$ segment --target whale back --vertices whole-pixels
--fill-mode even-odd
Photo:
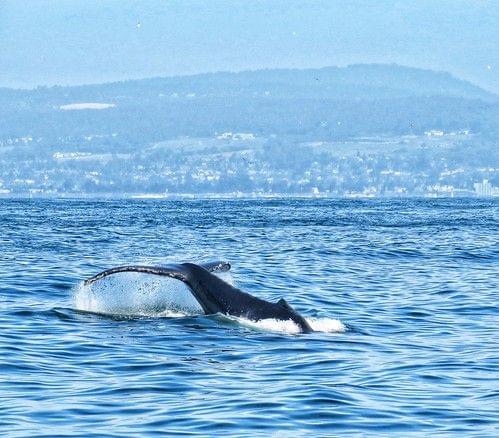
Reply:
[[[186,282],[193,292],[204,311],[208,314],[221,313],[244,318],[255,321],[266,319],[291,320],[297,324],[303,332],[312,332],[311,327],[301,315],[299,315],[283,298],[276,303],[272,303],[249,294],[229,284],[200,266],[189,263],[182,264],[186,277]]]

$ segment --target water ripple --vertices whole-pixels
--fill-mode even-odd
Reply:
[[[409,200],[93,201],[0,200],[0,434],[12,436],[128,436],[187,434],[214,435],[228,434],[301,436],[360,435],[499,435],[498,388],[499,351],[497,291],[499,272],[499,203],[495,200]],[[274,331],[222,316],[180,315],[164,313],[165,296],[151,287],[139,296],[131,282],[113,292],[121,297],[99,296],[108,312],[74,305],[74,292],[82,280],[109,266],[131,263],[160,264],[185,260],[204,261],[212,259],[229,259],[234,267],[229,281],[254,294],[273,301],[284,297],[322,331],[304,335]]]

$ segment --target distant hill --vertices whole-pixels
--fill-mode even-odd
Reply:
[[[373,64],[298,70],[289,69],[248,71],[237,73],[222,72],[189,76],[157,78],[72,87],[42,87],[32,90],[0,89],[0,139],[29,135],[37,137],[51,138],[117,134],[134,142],[147,142],[182,136],[212,136],[215,132],[234,131],[251,132],[261,135],[296,135],[314,138],[340,138],[363,135],[422,133],[429,129],[458,130],[463,129],[495,135],[499,134],[499,98],[467,81],[459,80],[447,73],[390,65]]]
[[[351,97],[360,98],[380,98],[428,96],[442,96],[487,99],[498,99],[494,95],[469,82],[455,78],[448,73],[407,67],[393,64],[360,64],[344,67],[328,67],[317,69],[281,69],[246,71],[234,73],[222,72],[193,75],[144,79],[93,85],[66,87],[40,87],[31,91],[8,92],[5,88],[1,92],[20,97],[34,93],[47,99],[82,98],[97,98],[150,97],[157,98],[160,93],[165,97],[180,97],[195,93],[197,97],[249,97],[266,96],[296,98],[306,97],[342,99]]]

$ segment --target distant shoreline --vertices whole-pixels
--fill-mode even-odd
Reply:
[[[127,194],[123,195],[113,194],[100,195],[90,194],[66,194],[61,196],[25,195],[20,194],[12,195],[0,195],[0,200],[25,200],[29,199],[38,200],[59,200],[63,201],[80,200],[122,200],[145,201],[169,201],[190,200],[194,201],[201,200],[212,201],[223,200],[270,200],[364,200],[382,200],[415,199],[424,200],[447,199],[474,200],[488,200],[499,199],[499,196],[478,196],[474,195],[464,196],[446,196],[440,195],[436,196],[422,195],[382,196],[367,196],[355,195],[349,196],[290,194],[259,195],[247,194],[189,194],[172,194],[168,195],[146,194]]]

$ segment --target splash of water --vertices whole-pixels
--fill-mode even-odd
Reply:
[[[225,315],[221,315],[223,318],[236,323],[242,326],[261,331],[277,333],[292,334],[297,334],[302,332],[299,326],[291,320],[265,319],[254,321],[239,317]],[[340,320],[329,318],[305,318],[315,332],[332,333],[340,333],[346,331],[345,325]]]
[[[331,318],[305,318],[314,331],[328,333],[341,333],[346,331],[346,326],[339,320]]]
[[[187,287],[180,281],[165,277],[158,277],[132,272],[126,272],[109,276],[89,285],[80,284],[73,290],[73,297],[74,307],[79,310],[96,313],[113,315],[170,317],[202,314],[203,310]]]

